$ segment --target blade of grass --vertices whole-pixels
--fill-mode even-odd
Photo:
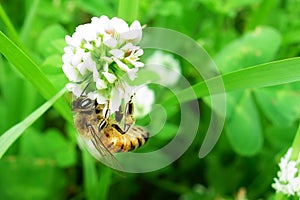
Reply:
[[[123,19],[128,22],[131,22],[137,19],[138,13],[139,0],[119,0],[118,11],[118,17],[122,18]]]
[[[278,2],[271,0],[263,0],[265,1],[261,1],[258,6],[251,15],[251,17],[249,17],[249,21],[246,25],[246,30],[250,30],[255,29],[256,26],[260,24],[265,24],[265,21],[270,14],[271,13],[273,13],[270,11],[273,11],[274,7]]]
[[[92,200],[97,199],[98,195],[98,188],[96,187],[97,185],[98,176],[95,163],[94,160],[86,149],[83,149],[82,153],[83,163],[84,182],[84,186],[85,196],[86,196],[88,200]]]
[[[57,90],[52,84],[49,80],[29,56],[10,40],[0,31],[0,51],[13,66],[15,66],[18,71],[30,82],[34,85],[42,96],[47,100],[54,96],[57,92]],[[61,98],[53,105],[61,114],[66,120],[72,123],[72,117],[71,112],[69,106],[65,100]]]
[[[300,57],[295,57],[297,58],[293,58],[267,63],[246,68],[229,73],[221,75],[198,83],[189,88],[183,90],[176,94],[178,98],[180,97],[182,103],[192,100],[194,91],[198,98],[223,92],[222,87],[218,84],[223,80],[225,91],[226,92],[245,89],[271,86],[300,81]],[[176,96],[173,96],[162,103],[165,105],[174,104]],[[213,93],[210,93],[207,87],[208,85],[213,88]]]
[[[0,140],[0,160],[4,154],[7,150],[13,143],[16,139],[20,137],[23,132],[30,126],[45,112],[52,106],[55,101],[59,98],[67,91],[64,87],[60,92],[59,92],[53,97],[37,109],[22,121],[12,127],[7,131],[1,135]]]
[[[26,42],[30,42],[29,41],[25,39],[28,38],[29,33],[33,22],[33,19],[37,11],[37,10],[40,0],[34,0],[31,5],[29,9],[29,11],[26,16],[20,33],[20,37],[21,41],[25,44],[26,47]]]
[[[300,152],[300,123],[299,123],[297,132],[296,133],[292,146],[293,151],[292,152],[292,159],[297,160]]]
[[[109,168],[109,167],[102,165],[101,167],[100,165],[100,169],[99,176],[100,174],[98,185],[102,185],[103,186],[99,188],[99,195],[98,199],[108,199],[108,194],[111,182],[112,169]]]
[[[12,40],[13,41],[20,46],[21,46],[21,43],[19,39],[18,34],[12,23],[4,10],[1,4],[0,5],[0,17],[4,23],[7,28],[7,32],[8,32]]]
[[[83,149],[82,155],[83,159],[84,182],[84,188],[86,196],[88,200],[101,199],[107,199],[109,188],[111,181],[111,177],[112,171],[109,167],[105,166],[104,165],[100,166],[99,171],[97,171],[97,164],[94,159],[86,149]]]

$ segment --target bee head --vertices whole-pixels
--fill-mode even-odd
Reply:
[[[72,111],[87,111],[92,110],[95,106],[95,102],[96,101],[92,100],[86,96],[81,96],[79,97],[72,102]]]

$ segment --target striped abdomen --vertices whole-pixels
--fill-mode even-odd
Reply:
[[[102,132],[101,139],[103,143],[110,152],[115,153],[121,152],[125,152],[137,149],[145,144],[149,136],[149,134],[147,131],[140,127],[132,126],[127,132],[122,134],[122,133],[112,126],[107,126]]]

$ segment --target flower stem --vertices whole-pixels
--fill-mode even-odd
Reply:
[[[294,160],[297,160],[298,157],[300,152],[300,122],[298,128],[298,129],[295,136],[292,146],[293,151],[292,152],[292,157],[290,157]]]
[[[137,19],[139,3],[139,0],[119,0],[118,11],[118,17],[123,19],[129,23]]]

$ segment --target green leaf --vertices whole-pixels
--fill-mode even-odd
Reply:
[[[62,60],[61,55],[53,54],[55,55],[48,56],[45,60],[42,65],[42,70],[45,74],[46,76],[56,88],[61,88],[65,86],[68,82],[68,80],[64,73],[62,73]]]
[[[235,92],[231,92],[226,95],[226,116],[228,117],[232,116],[235,110],[236,105],[238,104],[242,96],[244,95],[244,91],[233,91]]]
[[[0,41],[1,43],[0,47],[0,51],[15,68],[30,82],[34,85],[43,97],[48,100],[54,96],[57,92],[57,90],[46,77],[41,71],[39,67],[35,64],[33,60],[11,41],[0,31]],[[69,107],[65,100],[61,98],[53,105],[61,114],[64,118],[70,122],[72,121],[71,114]]]
[[[62,60],[61,55],[54,54],[54,55],[47,56],[47,57],[44,61],[41,68],[43,72],[47,75],[65,75],[62,72],[62,67],[61,67],[63,64]]]
[[[36,110],[33,112],[26,118],[22,121],[20,123],[16,124],[3,134],[1,135],[0,140],[0,160],[6,151],[21,134],[39,118],[42,114],[48,110],[55,101],[65,93],[66,89],[64,88],[58,93],[48,101],[41,106]]]
[[[229,72],[248,66],[255,65],[266,62],[272,60],[276,52],[279,47],[280,41],[280,35],[275,29],[266,27],[260,27],[255,30],[244,35],[240,38],[231,43],[225,47],[216,55],[215,60],[216,64],[222,72]],[[237,101],[239,97],[235,99],[236,93],[233,95],[228,95],[226,100],[227,104],[227,116],[230,116],[231,111],[234,105],[231,106],[232,102],[233,104]],[[211,99],[207,97],[203,99],[207,104]]]
[[[162,2],[158,2],[153,9],[154,15],[164,17],[169,17],[167,16],[174,17],[181,17],[183,12],[183,8],[179,2],[175,1],[160,1]]]
[[[224,153],[214,154],[212,151],[211,153],[207,158],[205,174],[204,175],[208,185],[212,185],[215,187],[212,189],[218,193],[224,193],[227,191],[234,191],[238,184],[239,185],[241,181],[241,177],[243,177],[247,176],[243,170],[239,170],[244,167],[238,165],[237,161],[234,159],[230,159],[230,161],[225,161],[228,156],[226,156],[226,150],[225,148]],[[213,198],[211,200],[215,199],[217,198]]]
[[[67,34],[64,28],[61,26],[57,24],[53,24],[53,25],[48,26],[41,34],[37,42],[39,51],[40,52],[46,57],[47,57],[54,54],[61,53],[62,55],[63,51],[63,50],[66,44],[64,40],[64,38],[66,35]],[[61,63],[61,62],[62,61],[58,62]]]
[[[2,133],[14,124],[22,120],[42,103],[43,101],[40,96],[34,88],[30,83],[26,82],[14,73],[10,73],[10,71],[6,71],[5,75],[3,78],[3,83],[1,89],[0,88],[2,95],[4,108],[6,113],[4,116],[7,116],[2,120],[5,121],[4,130],[0,132]],[[5,68],[9,70],[8,62],[6,66],[1,66],[1,68]],[[22,105],[27,105],[20,108],[20,99],[22,99]],[[18,112],[18,115],[14,114]]]
[[[139,4],[139,0],[119,0],[118,11],[118,17],[121,18],[130,23],[137,19],[138,13]]]
[[[77,5],[77,1],[75,1],[63,0],[58,3],[53,3],[52,1],[48,1],[40,0],[39,3],[37,16],[45,20],[42,20],[38,19],[42,22],[47,22],[49,21],[44,18],[48,19],[51,19],[52,23],[53,21],[58,22],[62,22],[63,24],[67,24],[74,23],[74,14],[79,15],[79,13],[76,9]]]
[[[259,1],[253,10],[252,14],[249,16],[248,17],[248,21],[246,25],[246,29],[251,29],[255,28],[258,24],[265,24],[267,19],[268,19],[269,15],[273,16],[274,8],[275,6],[278,2],[271,0],[265,0],[263,1]]]
[[[228,15],[233,16],[235,16],[239,10],[242,10],[242,8],[258,2],[258,0],[239,0],[223,1],[219,1],[203,0],[199,0],[199,2],[200,2],[209,8],[217,12]]]
[[[159,128],[162,128],[162,130],[155,130],[156,127],[152,128],[153,124],[151,122],[151,127],[146,129],[152,134],[156,134],[150,137],[152,138],[145,144],[146,145],[139,150],[143,151],[144,150],[148,152],[150,151],[154,151],[164,146],[176,135],[178,130],[178,126],[176,126],[170,123],[163,124],[163,128],[162,125],[159,125]]]
[[[300,109],[299,105],[300,99],[300,94],[294,90],[291,90],[288,85],[280,88],[266,88],[258,89],[255,93],[256,98],[259,105],[262,110],[268,119],[277,126],[288,125],[288,126],[294,123],[299,118],[300,114]]]
[[[111,2],[112,1],[106,1],[92,0],[86,1],[82,0],[78,0],[78,5],[80,8],[81,9],[93,15],[94,16],[98,17],[102,14],[99,13],[106,13],[104,14],[111,17],[115,16],[115,11],[113,6]]]
[[[193,95],[194,91],[198,99],[208,95],[216,94],[225,92],[224,91],[222,83],[223,81],[226,92],[254,88],[271,86],[278,85],[300,81],[300,57],[293,58],[277,61],[272,62],[250,67],[225,74],[198,83],[192,86],[191,88],[187,88],[177,93],[177,98],[180,98],[182,103],[193,100]],[[163,105],[171,105],[176,103],[176,98],[173,96],[163,102]],[[211,87],[211,91],[207,90],[207,86]]]
[[[62,191],[66,191],[66,183],[67,181],[63,170],[58,168],[54,166],[51,160],[43,159],[33,159],[18,157],[14,157],[10,156],[0,161],[0,199],[18,200],[43,199],[65,199],[64,193]]]
[[[288,149],[293,141],[297,127],[296,125],[288,126],[284,124],[282,125],[274,125],[266,127],[265,131],[266,141],[271,144],[273,148],[274,148],[279,152],[283,150],[284,149]]]
[[[262,147],[263,141],[262,128],[261,126],[259,114],[257,110],[254,102],[250,92],[249,91],[244,93],[239,102],[235,107],[235,109],[231,117],[225,127],[229,141],[235,151],[239,154],[249,156],[254,155],[260,151]]]
[[[242,36],[242,38],[236,40],[228,45],[222,49],[222,51],[218,53],[214,60],[221,71],[224,73],[233,71],[243,67],[251,66],[271,61],[272,60],[280,45],[281,37],[278,31],[273,28],[267,27],[259,27],[259,28]]]
[[[63,167],[68,167],[74,165],[76,162],[76,158],[75,143],[71,143],[64,138],[61,133],[54,129],[48,130],[42,134],[30,128],[23,136],[21,139],[20,152],[21,155],[26,157],[50,159],[54,160],[58,166]]]
[[[164,141],[172,139],[176,134],[178,131],[178,126],[174,125],[170,123],[166,123],[166,125],[165,123],[162,130],[158,132],[153,132],[158,134],[154,136],[156,137],[155,138],[159,140],[163,140]]]

